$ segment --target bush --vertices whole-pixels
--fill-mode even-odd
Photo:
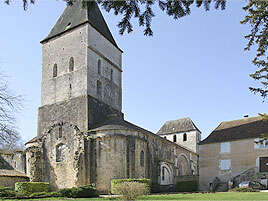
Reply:
[[[10,187],[6,187],[0,186],[0,197],[15,197],[16,195],[15,191],[11,188]]]
[[[62,197],[62,195],[60,193],[56,192],[35,192],[37,193],[33,193],[26,198],[42,198],[57,197]]]
[[[229,191],[234,192],[259,192],[259,190],[258,189],[248,188],[240,188],[236,187],[238,188],[234,188]]]
[[[23,195],[29,195],[33,193],[40,192],[49,192],[49,183],[43,182],[16,182],[15,185],[15,190],[18,194]]]
[[[98,194],[95,187],[92,185],[87,185],[85,186],[62,189],[56,192],[60,193],[58,194],[64,197],[75,198],[83,198],[98,197]]]
[[[193,192],[198,190],[198,186],[197,181],[184,181],[182,182],[177,182],[175,187],[175,191],[178,192]]]
[[[147,187],[150,191],[151,184],[150,179],[113,179],[111,182],[111,193],[113,194],[117,194],[116,189],[115,191],[115,186],[121,183],[129,182],[133,182],[142,183],[146,184]]]
[[[135,199],[139,196],[146,195],[148,194],[150,190],[147,184],[146,183],[134,182],[122,182],[124,183],[120,183],[115,186],[114,189],[118,194],[122,195],[122,199],[126,201],[130,201],[137,200]]]

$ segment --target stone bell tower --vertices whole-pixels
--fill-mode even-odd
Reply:
[[[86,5],[82,5],[81,1],[76,1],[73,5],[66,8],[46,38],[41,41],[42,47],[42,64],[41,107],[39,108],[38,125],[38,136],[43,135],[52,125],[62,122],[67,122],[78,127],[83,132],[87,131],[90,127],[104,119],[107,115],[117,113],[121,116],[122,100],[122,89],[121,85],[122,69],[122,64],[121,60],[122,52],[117,45],[97,5],[94,1],[87,2]]]

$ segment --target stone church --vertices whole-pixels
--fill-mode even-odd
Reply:
[[[181,178],[198,175],[198,154],[197,149],[190,149],[197,146],[197,134],[195,134],[195,140],[191,141],[190,146],[170,141],[162,136],[153,133],[124,120],[124,115],[121,111],[122,107],[122,51],[115,41],[99,9],[97,4],[87,3],[83,9],[80,0],[73,5],[66,8],[46,38],[41,41],[42,47],[42,71],[41,94],[41,105],[38,112],[38,127],[37,136],[26,143],[26,173],[32,181],[42,181],[50,183],[52,189],[66,188],[94,183],[100,192],[109,192],[111,179],[128,178],[150,178],[153,185],[166,186],[172,186]],[[195,126],[191,125],[195,130],[199,131]]]

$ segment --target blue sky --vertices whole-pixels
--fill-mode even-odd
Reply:
[[[191,15],[175,21],[158,10],[152,24],[154,37],[145,37],[134,19],[135,30],[132,34],[119,35],[116,25],[120,18],[103,11],[104,16],[117,43],[124,52],[123,57],[123,111],[127,120],[154,132],[158,130],[165,121],[189,116],[202,132],[202,138],[206,137],[221,121],[234,120],[242,117],[246,114],[253,116],[267,111],[267,102],[263,103],[260,97],[249,92],[248,87],[257,85],[248,75],[256,70],[251,61],[254,55],[253,51],[248,53],[243,51],[247,41],[243,37],[249,30],[248,25],[241,25],[240,21],[245,14],[242,8],[244,1],[230,1],[225,11],[213,11],[206,12],[202,9],[193,9]],[[14,0],[10,7],[1,2],[0,7],[1,30],[0,45],[0,67],[2,72],[9,76],[10,87],[15,93],[25,95],[24,109],[17,116],[19,126],[24,142],[36,136],[37,122],[37,111],[40,104],[41,60],[41,46],[40,42],[48,33],[65,7],[65,3],[54,0],[38,0],[36,4],[29,7],[28,11],[23,11],[20,0]]]

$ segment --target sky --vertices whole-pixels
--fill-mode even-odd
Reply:
[[[253,48],[250,53],[243,50],[247,42],[244,37],[250,30],[249,26],[239,24],[245,14],[242,8],[245,1],[228,1],[226,10],[222,11],[213,9],[207,13],[203,8],[193,8],[191,15],[177,20],[171,18],[157,9],[152,23],[153,37],[144,36],[142,28],[138,27],[137,21],[133,19],[134,30],[131,34],[120,35],[117,27],[120,17],[102,10],[105,19],[118,45],[123,51],[123,112],[127,120],[153,132],[157,132],[165,121],[186,117],[190,117],[196,125],[202,132],[202,140],[221,122],[243,118],[244,115],[255,116],[259,113],[267,112],[267,101],[263,102],[260,96],[252,94],[249,90],[248,86],[257,86],[258,83],[248,76],[257,69],[250,63],[255,53]],[[21,0],[13,0],[10,6],[5,5],[1,0],[0,9],[1,28],[0,47],[0,71],[8,76],[9,85],[14,94],[24,95],[23,108],[17,115],[17,125],[25,142],[36,136],[38,111],[40,105],[41,83],[41,58],[42,54],[40,41],[45,38],[66,6],[64,2],[53,0],[38,0],[35,5],[31,5],[27,11],[23,10]]]

